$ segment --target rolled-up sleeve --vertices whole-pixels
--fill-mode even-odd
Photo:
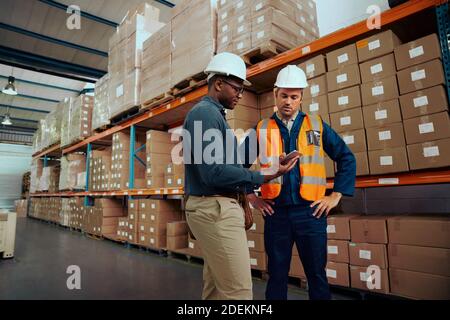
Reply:
[[[336,162],[337,168],[334,180],[334,186],[333,191],[341,193],[346,196],[353,196],[355,187],[356,173],[356,160],[352,152],[340,136],[327,124],[323,122],[323,146],[324,150],[332,160]]]

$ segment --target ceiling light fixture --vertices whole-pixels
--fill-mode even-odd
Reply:
[[[12,76],[11,75],[8,79],[8,83],[2,91],[5,94],[9,95],[13,95],[13,96],[17,95],[17,92],[15,86],[15,78]]]

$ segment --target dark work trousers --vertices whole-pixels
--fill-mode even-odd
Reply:
[[[327,261],[327,235],[326,231],[327,223],[325,215],[318,219],[312,216],[314,209],[307,206],[292,205],[284,207],[274,207],[275,212],[272,216],[266,215],[264,228],[265,246],[268,258],[268,268],[269,278],[266,290],[266,300],[287,300],[287,295],[288,275],[292,256],[293,244],[295,243],[307,278],[309,290],[309,298],[312,300],[330,300],[331,296],[325,270]]]

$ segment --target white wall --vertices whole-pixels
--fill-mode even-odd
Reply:
[[[317,8],[318,20],[320,36],[324,36],[328,34],[353,24],[365,19],[370,16],[365,12],[370,5],[378,5],[382,11],[389,9],[388,0],[315,0]]]
[[[31,146],[16,145],[10,144],[0,144],[0,208],[12,208],[15,200],[19,199],[21,196],[21,191],[22,177],[24,173],[30,170],[32,155]]]

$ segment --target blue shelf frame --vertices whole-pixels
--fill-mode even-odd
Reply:
[[[86,172],[85,191],[87,192],[89,191],[90,165],[90,157],[92,150],[92,144],[90,143],[89,142],[87,146],[86,157]],[[87,196],[85,196],[84,199],[84,206],[92,206],[92,198]]]
[[[135,168],[134,159],[138,160],[139,163],[145,167],[147,166],[145,161],[140,158],[137,154],[142,150],[145,148],[145,144],[136,149],[136,128],[133,124],[130,128],[130,132],[129,165],[129,189],[134,189],[135,172]],[[130,196],[129,196],[130,201],[134,197]]]
[[[450,104],[450,52],[449,47],[450,33],[449,10],[449,2],[436,7],[436,13],[438,32],[441,50],[442,56],[442,61],[446,82],[447,98]]]

